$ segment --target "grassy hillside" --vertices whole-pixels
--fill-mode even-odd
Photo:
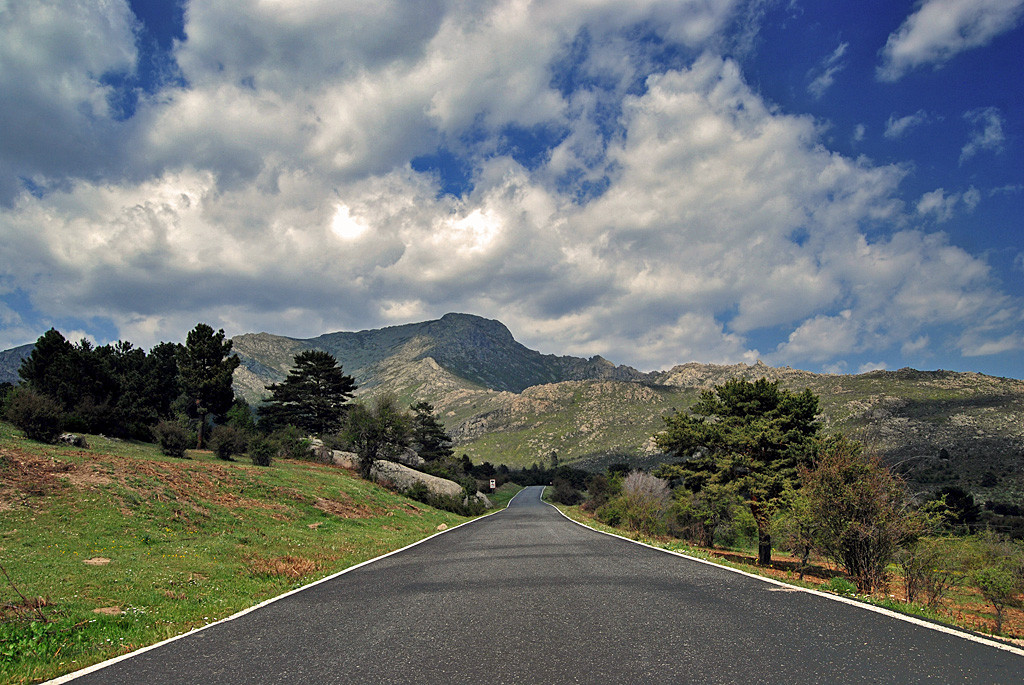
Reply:
[[[0,562],[10,579],[0,577],[0,682],[38,682],[209,623],[288,590],[432,534],[440,524],[455,525],[467,519],[402,498],[337,468],[302,462],[278,462],[270,468],[218,461],[208,453],[189,453],[190,459],[179,460],[161,456],[153,446],[89,436],[90,450],[41,445],[27,440],[8,424],[0,423]]]

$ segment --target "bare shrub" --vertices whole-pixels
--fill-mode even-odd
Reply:
[[[641,471],[633,471],[623,481],[622,488],[623,520],[629,528],[641,533],[652,535],[664,533],[666,529],[666,515],[671,499],[671,491],[666,481]]]
[[[897,556],[903,575],[905,593],[908,602],[921,602],[932,608],[937,608],[952,589],[965,583],[968,579],[968,574],[963,570],[969,567],[969,561],[966,557],[965,542],[962,538],[944,538],[923,538],[900,550]]]

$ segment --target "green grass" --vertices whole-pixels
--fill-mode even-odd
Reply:
[[[430,535],[442,524],[452,527],[468,519],[403,498],[337,468],[304,462],[278,461],[269,469],[242,462],[221,462],[208,453],[189,452],[190,459],[180,460],[163,456],[151,445],[88,436],[90,450],[41,445],[27,440],[7,424],[0,424],[0,560],[11,581],[0,575],[0,682],[25,683],[49,679],[223,618],[259,602]],[[100,566],[85,562],[96,558],[110,559]]]

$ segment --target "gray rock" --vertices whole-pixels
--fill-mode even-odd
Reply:
[[[331,459],[329,463],[349,469],[358,469],[360,459],[358,454],[351,452],[337,450],[333,450],[331,453]]]
[[[445,496],[458,497],[462,495],[463,489],[461,485],[453,481],[417,471],[405,465],[390,461],[378,460],[373,463],[370,473],[371,478],[379,483],[391,485],[401,490],[407,489],[417,483],[424,483],[432,493]]]
[[[396,461],[411,467],[418,467],[424,465],[426,462],[416,451],[410,448],[406,448],[397,456]]]
[[[64,433],[59,436],[58,441],[61,443],[76,447],[87,449],[89,446],[87,442],[83,436],[70,433]]]

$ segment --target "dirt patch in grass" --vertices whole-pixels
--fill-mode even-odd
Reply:
[[[0,505],[10,508],[15,505],[24,504],[29,497],[45,495],[58,485],[57,474],[66,474],[74,468],[73,464],[47,457],[41,457],[16,449],[0,449]]]
[[[350,497],[343,500],[318,498],[312,505],[317,509],[331,515],[346,519],[365,518],[371,518],[380,514],[381,510],[373,508],[367,505],[355,502]]]
[[[104,615],[115,616],[119,615],[123,613],[121,608],[116,606],[106,607],[98,608],[94,609],[92,613]]]
[[[86,488],[101,485],[106,485],[112,482],[111,477],[105,473],[101,473],[90,468],[86,468],[76,465],[65,474],[65,479],[73,486],[81,488]]]
[[[297,579],[314,572],[318,569],[319,565],[317,561],[300,556],[286,555],[281,557],[267,558],[252,557],[247,560],[249,570],[253,575],[272,576],[283,576],[293,579]]]

